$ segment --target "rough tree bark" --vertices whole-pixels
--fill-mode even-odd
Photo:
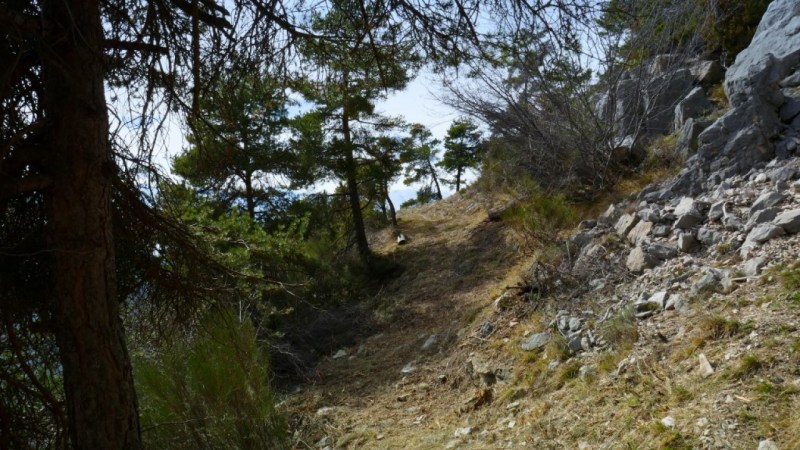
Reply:
[[[351,212],[352,211],[356,245],[359,255],[365,263],[369,262],[371,254],[367,238],[361,207],[360,196],[358,190],[357,168],[353,152],[353,148],[349,120],[345,112],[343,115],[343,132],[345,145],[346,183]]]
[[[356,246],[359,254],[364,263],[368,263],[371,258],[371,253],[368,242],[361,207],[360,197],[358,189],[358,184],[357,167],[354,154],[350,121],[351,108],[349,104],[349,99],[347,95],[347,90],[349,87],[349,77],[347,73],[343,73],[343,83],[344,88],[343,92],[342,131],[344,144],[345,162],[345,175],[350,207],[353,217]]]
[[[255,203],[255,194],[253,186],[253,177],[252,172],[246,171],[244,175],[243,179],[245,186],[245,196],[248,214],[251,219],[254,220],[256,219]]]
[[[71,447],[77,449],[137,449],[141,447],[140,432],[130,359],[127,352],[116,289],[114,249],[112,230],[111,193],[114,168],[108,141],[108,119],[104,91],[104,76],[100,6],[98,0],[49,0],[42,3],[45,55],[42,69],[45,91],[43,102],[48,122],[49,171],[53,184],[48,195],[48,214],[49,238],[55,270],[54,290],[55,332],[62,364]]]
[[[390,218],[393,226],[397,227],[398,225],[396,209],[394,204],[389,195],[388,186],[385,186],[384,190],[386,202],[388,203],[389,207]]]
[[[428,168],[434,182],[439,200],[443,199],[442,193],[436,172],[436,170],[431,159],[427,159]]]

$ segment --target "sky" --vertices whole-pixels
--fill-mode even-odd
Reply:
[[[436,100],[434,93],[442,88],[439,82],[435,80],[433,74],[423,71],[402,91],[394,93],[385,100],[376,104],[376,112],[392,116],[402,116],[407,123],[421,123],[431,130],[434,138],[443,141],[449,127],[454,120],[458,118],[460,114],[452,108]],[[404,185],[400,179],[390,187],[390,197],[395,205],[398,206],[407,200],[416,197],[416,191],[418,187]],[[442,185],[443,195],[447,198],[454,190]],[[474,173],[468,180],[474,179]]]

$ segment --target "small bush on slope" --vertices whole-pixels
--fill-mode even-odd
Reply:
[[[255,329],[246,318],[242,323],[231,312],[217,312],[208,316],[198,334],[159,349],[152,355],[134,357],[135,365],[134,370],[140,408],[143,438],[148,448],[181,449],[213,448],[218,449],[257,449],[286,447],[284,417],[275,410],[273,395],[269,382],[269,368],[263,353],[257,343]]]

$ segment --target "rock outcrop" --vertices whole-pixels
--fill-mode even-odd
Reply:
[[[731,109],[699,134],[695,143],[693,138],[698,129],[687,128],[681,132],[682,145],[688,149],[697,144],[697,153],[688,160],[686,168],[678,178],[653,195],[663,198],[681,195],[695,195],[714,188],[732,175],[744,173],[755,167],[761,166],[775,157],[786,158],[794,154],[800,141],[800,77],[800,4],[790,0],[773,1],[764,16],[749,47],[740,53],[725,75],[725,92],[730,102]]]
[[[588,221],[569,242],[579,242],[583,250],[573,264],[582,274],[591,273],[591,265],[598,267],[596,279],[587,278],[586,292],[601,303],[608,302],[619,308],[630,304],[637,319],[644,320],[665,309],[679,309],[690,299],[718,292],[732,292],[741,283],[761,275],[773,261],[781,261],[786,251],[800,251],[795,238],[789,250],[783,242],[800,232],[800,181],[794,181],[800,173],[800,158],[794,156],[800,137],[800,3],[788,0],[776,0],[770,5],[749,48],[742,52],[725,75],[725,90],[732,108],[713,123],[700,118],[711,106],[702,88],[718,73],[707,64],[695,70],[669,71],[667,59],[655,62],[647,69],[662,89],[658,95],[646,90],[641,103],[629,104],[625,96],[617,104],[619,111],[640,112],[655,104],[682,98],[671,111],[667,127],[665,114],[648,117],[648,130],[663,132],[662,126],[680,130],[678,147],[691,156],[678,176],[662,184],[646,187],[636,198],[611,206],[597,221]],[[554,329],[566,337],[572,352],[589,351],[603,342],[588,338],[597,333],[564,310],[552,324]],[[548,334],[544,331],[523,344],[526,351],[542,347]],[[611,274],[624,272],[637,281],[612,288]],[[618,93],[630,88],[638,80],[632,77],[619,85]],[[614,118],[623,131],[627,118]]]
[[[681,129],[690,117],[698,117],[711,109],[711,104],[702,87],[696,85],[702,85],[721,76],[721,69],[718,64],[708,61],[696,62],[691,69],[681,65],[677,58],[671,55],[659,55],[649,64],[635,71],[626,72],[616,85],[613,91],[597,96],[595,109],[602,117],[612,123],[617,148],[634,151],[635,144],[647,136],[668,134]]]

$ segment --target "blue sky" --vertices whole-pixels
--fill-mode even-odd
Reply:
[[[434,137],[443,141],[450,124],[459,116],[458,112],[436,100],[433,92],[441,88],[439,84],[430,73],[423,72],[407,86],[405,90],[394,93],[385,100],[376,104],[376,112],[392,116],[402,116],[408,123],[421,123],[431,130]],[[390,186],[390,197],[397,207],[405,201],[416,197],[417,186],[405,186],[401,180]],[[446,196],[453,192],[443,186],[443,190],[447,190]]]

